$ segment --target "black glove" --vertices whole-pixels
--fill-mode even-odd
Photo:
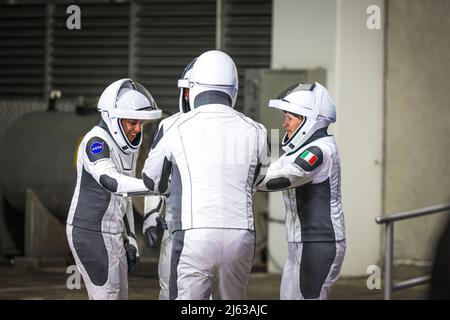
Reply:
[[[144,235],[145,245],[149,248],[155,247],[158,242],[160,234],[166,230],[167,230],[167,225],[166,220],[158,215],[155,218],[155,214],[150,215],[144,222]]]
[[[139,268],[139,257],[138,255],[137,248],[133,245],[127,240],[125,240],[124,247],[125,247],[127,260],[128,266],[128,272],[132,273],[133,272],[137,272]]]
[[[156,244],[158,240],[158,228],[155,226],[151,226],[147,228],[144,233],[144,237],[145,243],[148,248],[153,248]]]
[[[160,216],[159,214],[156,218],[157,226],[159,228],[163,230],[168,230],[168,228],[165,218]]]

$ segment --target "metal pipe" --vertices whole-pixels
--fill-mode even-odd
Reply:
[[[391,221],[386,224],[386,242],[385,265],[385,300],[391,300],[392,296],[392,280],[393,258],[393,243],[394,229],[394,225]]]
[[[224,25],[223,2],[222,0],[217,0],[216,3],[216,45],[215,43],[216,50],[223,50],[223,34],[224,36],[223,29]]]
[[[401,212],[381,217],[378,217],[374,220],[379,224],[386,224],[385,254],[385,300],[392,300],[392,292],[395,290],[399,290],[408,288],[430,282],[431,276],[418,277],[401,282],[393,286],[393,249],[394,227],[394,222],[401,220],[414,218],[444,211],[450,210],[450,203],[442,204],[416,210]]]
[[[429,275],[427,276],[418,277],[401,282],[393,286],[393,290],[395,291],[412,287],[424,284],[430,282],[431,278]]]
[[[285,221],[281,219],[272,218],[269,217],[265,219],[269,222],[272,222],[281,224],[285,224]]]
[[[390,215],[379,217],[376,218],[376,223],[381,224],[396,221],[413,218],[422,216],[443,211],[450,210],[450,203],[445,203],[447,204],[442,204],[425,208],[420,209],[396,213]]]

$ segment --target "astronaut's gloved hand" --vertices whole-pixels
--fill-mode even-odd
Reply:
[[[137,244],[135,240],[136,239],[130,238],[126,240],[125,239],[124,245],[126,252],[127,261],[128,265],[128,270],[130,273],[135,272],[137,272],[139,268],[139,262],[140,264],[139,257],[139,253],[137,248]]]
[[[159,228],[163,230],[168,230],[168,227],[166,222],[165,217],[163,217],[160,215],[159,214],[156,218],[157,226],[157,228]]]
[[[155,246],[158,241],[158,232],[157,227],[152,226],[152,227],[147,228],[144,233],[144,237],[145,243],[148,248],[152,248],[155,247]]]
[[[146,246],[149,248],[153,248],[157,242],[158,238],[157,222],[156,217],[159,216],[158,211],[156,210],[152,210],[144,216],[143,229],[142,229]]]
[[[145,219],[143,225],[143,232],[145,243],[148,248],[153,248],[157,244],[160,232],[162,220],[167,229],[167,225],[165,223],[164,218],[159,216],[159,215],[156,211],[155,213],[148,215]]]

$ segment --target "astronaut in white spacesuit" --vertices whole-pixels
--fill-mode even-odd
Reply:
[[[326,299],[330,292],[331,285],[338,279],[345,252],[345,229],[341,198],[340,160],[335,138],[327,133],[328,126],[336,121],[336,113],[335,106],[326,89],[320,84],[316,82],[308,84],[296,84],[283,91],[276,99],[270,100],[269,107],[277,108],[285,112],[284,127],[287,131],[282,141],[282,149],[286,152],[276,161],[271,164],[263,181],[257,186],[257,190],[270,191],[283,191],[285,210],[286,235],[288,243],[288,256],[283,272],[280,293],[280,299]]]
[[[220,51],[213,50],[204,53],[198,57],[193,67],[189,82],[189,106],[191,111],[187,113],[180,113],[175,121],[156,135],[143,170],[143,181],[149,189],[158,193],[170,192],[173,241],[170,274],[170,299],[209,299],[212,292],[214,280],[218,279],[218,292],[221,299],[244,299],[251,271],[254,252],[255,239],[252,203],[253,189],[262,179],[269,162],[266,129],[260,124],[234,110],[238,88],[238,78],[236,66],[228,55]],[[168,178],[171,173],[170,191],[168,187]]]
[[[144,208],[145,216],[144,214],[143,232],[146,245],[151,248],[155,246],[158,241],[159,229],[163,229],[163,235],[161,240],[159,261],[158,268],[158,272],[160,288],[159,297],[160,300],[169,300],[169,294],[170,265],[172,246],[172,219],[170,197],[166,199],[166,196],[147,196],[145,199]],[[178,88],[180,89],[179,100],[179,112],[161,121],[157,130],[163,130],[169,128],[172,123],[178,119],[179,115],[190,111],[189,102],[189,78],[194,64],[196,60],[196,58],[187,65],[178,81]]]
[[[79,145],[77,156],[77,181],[68,216],[66,231],[69,244],[76,263],[85,283],[90,299],[128,299],[128,285],[127,272],[137,271],[139,263],[139,253],[135,233],[132,203],[130,198],[122,197],[124,193],[148,191],[141,179],[135,178],[136,161],[142,140],[142,121],[160,119],[161,113],[150,93],[141,85],[130,79],[121,79],[108,86],[103,92],[98,103],[98,109],[101,113],[102,121],[86,134]]]

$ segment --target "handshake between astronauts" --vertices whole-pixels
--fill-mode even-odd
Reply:
[[[293,85],[281,93],[278,98],[270,101],[269,106],[284,111],[286,133],[282,143],[285,154],[271,165],[266,127],[234,109],[238,92],[238,73],[234,61],[224,52],[213,50],[203,53],[186,66],[178,81],[180,111],[161,121],[162,112],[147,89],[131,79],[121,79],[109,85],[103,92],[97,105],[102,120],[86,134],[80,144],[77,156],[77,180],[67,220],[66,231],[70,248],[83,279],[90,299],[128,299],[128,273],[139,270],[139,256],[131,197],[145,196],[143,233],[146,246],[155,248],[162,233],[158,272],[160,283],[160,299],[211,299],[213,290],[213,281],[217,281],[219,299],[245,299],[255,248],[255,227],[253,212],[253,195],[255,191],[283,191],[286,210],[313,210],[305,221],[298,221],[298,212],[289,212],[290,219],[286,220],[288,242],[331,242],[325,261],[336,263],[306,270],[319,270],[325,275],[301,275],[318,281],[309,281],[305,287],[296,278],[297,272],[283,274],[281,299],[326,298],[331,285],[337,278],[345,249],[343,219],[340,198],[340,165],[334,138],[328,135],[326,129],[336,118],[334,106],[325,88],[318,83]],[[155,121],[160,120],[142,171],[142,179],[136,178],[136,163],[143,136],[142,125],[145,120]],[[298,194],[300,189],[313,200],[308,201]],[[316,230],[315,216],[323,226],[323,230]],[[292,283],[300,283],[294,288],[285,287]],[[302,207],[301,200],[313,205]],[[329,204],[314,203],[323,200]]]

